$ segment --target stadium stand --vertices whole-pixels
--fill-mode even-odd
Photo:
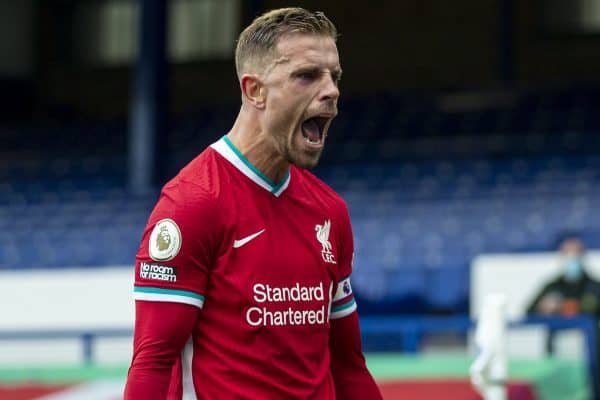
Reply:
[[[472,107],[473,96],[408,94],[373,96],[344,100],[321,166],[315,171],[346,198],[353,218],[356,247],[354,283],[365,313],[445,311],[465,311],[467,306],[469,261],[476,255],[485,252],[550,250],[558,233],[567,230],[579,231],[591,247],[600,247],[600,218],[592,207],[600,202],[600,187],[595,185],[600,173],[600,119],[597,115],[599,97],[596,89],[571,88],[495,94],[493,105]],[[32,123],[1,127],[0,207],[0,268],[56,268],[72,266],[131,265],[144,224],[159,189],[134,197],[125,187],[126,125],[123,121],[105,122],[78,121],[65,123]],[[164,154],[169,157],[169,176],[230,127],[237,106],[201,107],[171,121],[171,132]]]

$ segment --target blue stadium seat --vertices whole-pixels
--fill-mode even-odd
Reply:
[[[353,222],[355,238],[355,272],[353,277],[357,296],[368,302],[388,302],[386,310],[407,311],[409,298],[414,310],[427,304],[434,308],[457,308],[466,305],[469,261],[482,252],[546,250],[553,246],[556,235],[565,230],[580,230],[589,246],[600,246],[600,214],[594,211],[600,200],[600,142],[599,91],[595,88],[576,88],[569,90],[516,91],[513,103],[487,109],[444,111],[436,97],[420,94],[389,94],[343,99],[340,103],[341,114],[332,126],[322,164],[314,171],[346,199]],[[19,127],[0,127],[2,143],[0,173],[0,268],[51,268],[124,264],[131,265],[147,218],[158,192],[136,197],[125,189],[125,121],[93,122],[83,121],[45,124],[29,123]],[[199,151],[229,129],[238,106],[201,107],[173,120],[167,146],[171,157],[167,173],[173,175]]]

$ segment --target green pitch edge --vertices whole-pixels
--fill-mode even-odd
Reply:
[[[379,354],[368,354],[367,361],[369,369],[376,378],[381,379],[402,377],[407,378],[430,378],[434,377],[451,378],[464,378],[469,376],[469,370],[474,358],[461,354],[426,354],[406,355],[385,353]],[[509,365],[509,374],[512,379],[521,380],[529,380],[556,375],[563,375],[565,370],[575,371],[577,375],[585,375],[585,367],[581,361],[550,358],[527,360],[510,360]]]
[[[533,385],[540,399],[547,400],[583,400],[589,398],[586,368],[582,361],[558,359],[550,357],[545,359],[531,360],[509,360],[509,380],[527,382]],[[430,354],[420,354],[416,355],[380,354],[370,354],[367,358],[368,367],[376,379],[382,381],[400,378],[407,379],[469,379],[469,368],[474,358],[462,354],[450,355]]]
[[[377,379],[410,378],[466,378],[473,359],[460,354],[454,355],[431,355],[421,354],[412,356],[386,353],[387,354],[367,354],[367,361],[369,369]],[[36,368],[0,368],[0,381],[35,381],[60,382],[99,379],[124,378],[127,373],[127,366],[52,366]],[[521,380],[534,380],[541,377],[573,375],[566,371],[570,371],[579,376],[585,376],[585,369],[581,362],[548,358],[543,360],[525,361],[514,360],[510,362],[509,369],[511,378]]]
[[[47,366],[49,367],[31,368],[0,368],[0,383],[9,383],[14,384],[21,383],[36,382],[57,384],[101,379],[115,379],[124,380],[127,374],[128,366],[81,366],[77,367],[67,366]]]

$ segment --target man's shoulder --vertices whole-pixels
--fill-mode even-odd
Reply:
[[[170,197],[174,201],[183,203],[189,206],[217,201],[221,187],[221,174],[218,155],[212,148],[208,147],[193,159],[186,165],[169,181],[163,187],[161,193],[161,197],[166,196]]]
[[[548,290],[552,290],[561,289],[568,285],[567,284],[567,283],[562,275],[557,276],[551,279],[545,284],[544,288]]]
[[[311,193],[322,198],[327,204],[330,204],[335,207],[340,207],[347,208],[346,202],[340,194],[330,186],[314,174],[308,170],[295,167],[296,173],[301,181],[302,185]]]

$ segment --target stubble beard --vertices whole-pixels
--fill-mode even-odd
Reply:
[[[297,149],[294,140],[294,135],[290,136],[289,140],[283,142],[283,146],[282,153],[284,158],[291,164],[303,169],[311,169],[317,166],[321,156],[322,152],[321,150],[313,152],[308,152]]]
[[[301,136],[300,140],[304,140],[301,130],[299,133],[296,129],[301,129],[300,127],[292,128],[286,124],[276,124],[270,128],[270,130],[277,133],[272,134],[271,138],[275,147],[284,160],[291,164],[303,169],[311,169],[317,166],[322,153],[322,149],[315,151],[307,151],[303,150],[298,140],[297,135]]]

